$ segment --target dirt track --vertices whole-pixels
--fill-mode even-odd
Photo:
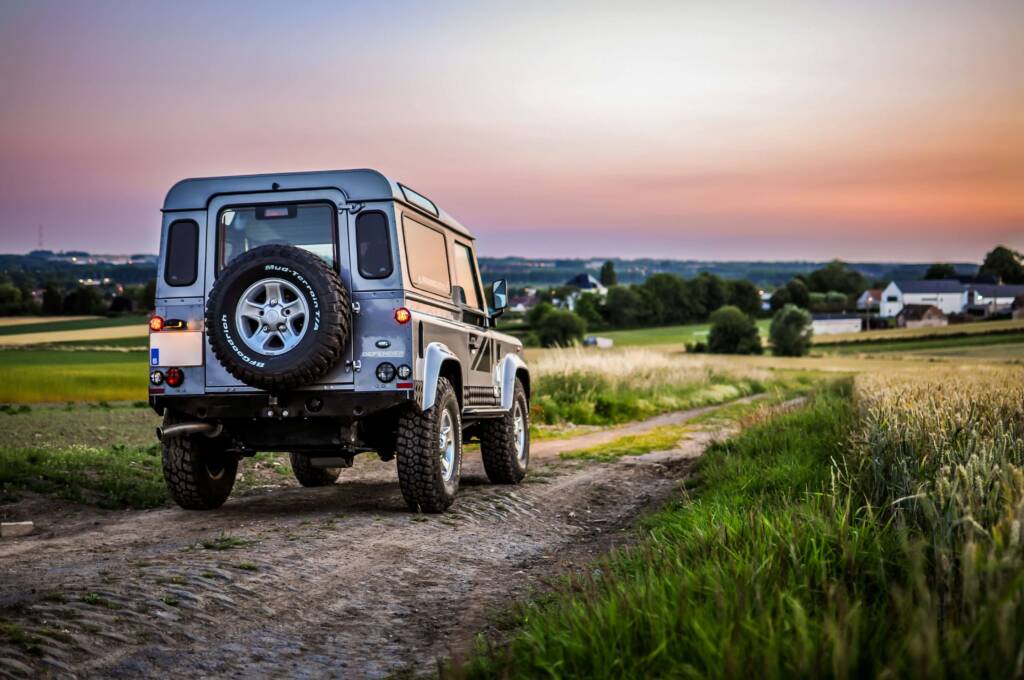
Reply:
[[[676,493],[680,477],[718,431],[694,432],[677,450],[605,463],[560,460],[558,451],[587,446],[670,422],[682,422],[709,409],[701,409],[568,440],[535,443],[528,483],[514,487],[488,485],[477,454],[467,453],[460,498],[451,512],[438,516],[415,515],[405,511],[392,464],[363,458],[332,487],[321,489],[280,488],[257,489],[210,514],[171,510],[109,512],[81,509],[55,516],[37,516],[38,535],[0,542],[0,619],[19,626],[42,641],[32,653],[0,635],[0,678],[47,671],[59,676],[379,677],[402,672],[431,672],[439,659],[460,653],[496,614],[551,576],[585,566],[611,546],[626,540],[633,518]]]

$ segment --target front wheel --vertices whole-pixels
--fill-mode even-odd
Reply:
[[[399,418],[396,452],[399,481],[403,497],[410,509],[434,513],[444,512],[454,501],[460,481],[462,460],[462,437],[460,409],[453,387],[447,379],[441,378],[438,382],[435,404],[425,412],[412,405]]]
[[[517,378],[515,382],[512,408],[500,418],[482,421],[478,426],[481,446],[481,456],[488,479],[494,484],[517,484],[525,477],[529,461],[530,444],[529,421],[529,409],[524,387]]]
[[[193,510],[212,510],[220,507],[230,495],[236,478],[238,459],[234,454],[226,451],[222,445],[202,435],[172,437],[162,442],[162,458],[164,479],[170,495],[181,508]],[[174,416],[167,414],[164,420],[165,427],[178,422]]]

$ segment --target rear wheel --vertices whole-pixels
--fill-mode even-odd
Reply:
[[[502,418],[482,421],[479,425],[479,436],[481,444],[481,454],[485,470],[490,481],[499,484],[517,484],[525,477],[529,461],[529,409],[524,387],[517,378],[515,382],[512,408]]]
[[[238,457],[226,450],[222,443],[202,435],[175,436],[162,442],[162,458],[165,483],[174,501],[182,508],[193,510],[209,510],[219,508],[229,498],[237,473]],[[164,419],[165,427],[181,421],[169,412]]]
[[[291,467],[296,478],[303,487],[319,487],[333,485],[340,475],[340,468],[318,468],[311,465],[309,456],[299,453],[290,453]]]
[[[415,406],[409,406],[399,419],[396,453],[399,481],[403,496],[410,509],[433,513],[442,512],[452,504],[457,493],[461,474],[462,454],[462,436],[460,410],[454,390],[447,379],[439,378],[435,403],[428,411],[422,412]]]

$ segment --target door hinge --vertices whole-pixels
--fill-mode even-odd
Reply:
[[[360,302],[356,301],[357,302],[352,302],[351,306],[353,314],[360,314],[361,310],[361,306]]]

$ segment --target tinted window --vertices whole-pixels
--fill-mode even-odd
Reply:
[[[462,244],[456,243],[455,248],[455,269],[456,283],[464,289],[466,298],[466,304],[472,308],[481,309],[480,293],[477,287],[476,269],[470,248]]]
[[[356,223],[357,255],[359,272],[365,278],[371,279],[388,277],[392,273],[393,269],[387,219],[383,212],[369,212],[358,215]]]
[[[224,208],[220,213],[218,221],[218,236],[220,247],[220,263],[222,267],[239,255],[251,249],[268,244],[280,244],[291,245],[305,249],[321,257],[330,264],[334,265],[334,207],[328,204],[317,203],[311,204],[269,205]]]
[[[168,230],[165,267],[165,282],[172,286],[185,286],[193,284],[197,277],[199,227],[195,221],[187,220],[172,222]]]
[[[447,253],[444,235],[438,231],[406,217],[403,221],[407,267],[412,284],[423,290],[447,297],[451,295],[451,282],[448,268]]]

